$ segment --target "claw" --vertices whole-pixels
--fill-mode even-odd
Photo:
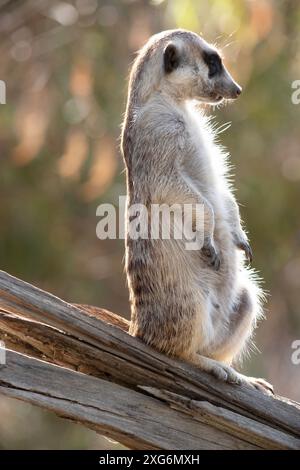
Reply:
[[[207,260],[208,264],[214,268],[217,272],[220,268],[221,260],[213,245],[209,242],[201,249],[202,253]]]
[[[250,387],[260,391],[268,395],[274,395],[274,391],[273,386],[264,379],[261,378],[249,377],[240,374],[242,378],[244,383],[250,385]]]
[[[245,242],[240,242],[237,244],[238,248],[239,248],[244,251],[246,258],[249,263],[252,263],[253,257],[253,253],[250,245],[248,242],[244,241]]]
[[[265,380],[260,378],[253,379],[253,380],[255,388],[260,390],[267,394],[272,395],[274,395],[274,390],[273,385],[269,383]]]
[[[219,271],[221,262],[220,259],[219,255],[217,253],[216,256],[213,266],[216,271]]]

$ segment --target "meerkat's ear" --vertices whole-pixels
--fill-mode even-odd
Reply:
[[[172,43],[170,43],[165,47],[164,52],[164,68],[166,73],[170,73],[178,67],[180,62],[180,54],[178,48]]]

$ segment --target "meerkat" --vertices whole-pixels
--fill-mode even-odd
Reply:
[[[183,241],[145,238],[133,239],[126,234],[125,265],[130,295],[131,311],[130,333],[163,353],[191,363],[223,381],[238,384],[247,382],[250,386],[267,391],[272,390],[272,386],[263,380],[243,376],[232,367],[232,363],[245,352],[258,319],[262,316],[262,293],[253,273],[246,265],[246,260],[252,261],[252,252],[245,232],[242,227],[239,210],[228,176],[227,154],[216,142],[214,133],[206,117],[199,109],[200,104],[216,105],[224,100],[235,100],[241,93],[241,88],[226,69],[218,50],[195,33],[184,30],[170,30],[152,36],[136,57],[130,75],[127,105],[122,129],[121,146],[127,174],[127,232],[130,220],[129,209],[133,204],[142,204],[149,208],[153,204],[200,204],[204,209],[204,245],[197,251],[187,250]]]

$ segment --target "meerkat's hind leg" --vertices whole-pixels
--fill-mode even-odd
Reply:
[[[216,378],[224,382],[241,385],[243,381],[241,375],[228,365],[210,358],[203,356],[199,354],[195,354],[191,357],[185,359],[189,362],[198,367],[202,370],[211,374]]]

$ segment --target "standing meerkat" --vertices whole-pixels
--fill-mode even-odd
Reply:
[[[241,88],[233,79],[224,66],[218,51],[195,33],[183,30],[169,30],[153,36],[139,52],[131,71],[126,112],[123,125],[121,146],[127,173],[127,232],[130,220],[129,208],[136,204],[144,204],[148,210],[154,204],[193,204],[204,208],[204,231],[202,248],[197,251],[187,250],[184,241],[172,238],[168,240],[145,238],[134,239],[127,234],[125,263],[130,294],[131,310],[130,334],[140,338],[153,347],[171,356],[187,361],[212,374],[221,380],[234,383],[248,382],[254,387],[269,391],[272,387],[262,379],[244,377],[230,366],[245,350],[257,321],[262,315],[261,301],[262,294],[251,272],[245,265],[245,258],[251,262],[252,254],[246,235],[241,226],[239,210],[227,177],[227,155],[216,143],[208,121],[198,109],[201,103],[214,105],[226,99],[236,99],[241,93]]]

